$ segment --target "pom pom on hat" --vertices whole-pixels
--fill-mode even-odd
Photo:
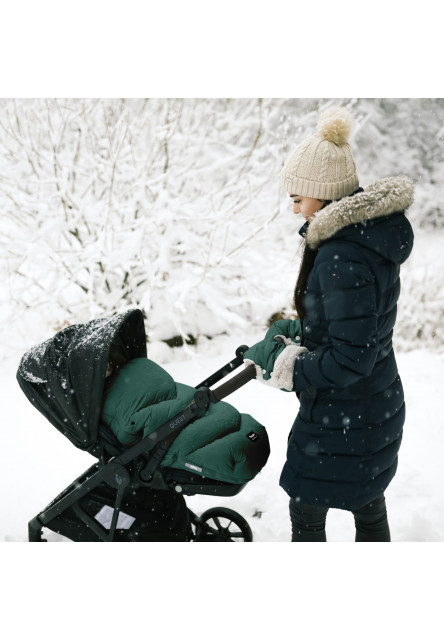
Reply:
[[[354,120],[351,114],[345,109],[341,107],[333,107],[323,112],[320,116],[317,128],[317,132],[322,138],[339,146],[341,146],[347,143],[354,125]]]
[[[358,188],[359,182],[353,157],[348,140],[354,124],[354,118],[345,108],[337,106],[328,109],[320,115],[316,134],[302,142],[296,149],[287,161],[283,169],[281,178],[282,186],[291,194],[325,200],[335,200],[351,194]]]

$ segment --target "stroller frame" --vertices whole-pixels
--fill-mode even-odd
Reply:
[[[240,492],[246,484],[234,484],[200,477],[188,472],[171,469],[163,469],[160,465],[172,442],[189,423],[208,409],[210,404],[218,402],[241,387],[256,376],[255,366],[251,365],[214,390],[209,389],[241,365],[247,346],[243,345],[236,350],[236,357],[197,386],[193,399],[184,409],[161,425],[154,431],[128,447],[122,446],[109,428],[100,423],[97,447],[92,453],[98,458],[97,462],[69,485],[42,511],[28,522],[28,541],[33,542],[47,542],[42,536],[42,529],[70,507],[75,514],[101,541],[114,542],[123,498],[128,488],[141,486],[161,490],[171,490],[188,495],[202,494],[224,496],[233,496]],[[199,517],[187,507],[194,530],[192,541],[231,541],[231,537],[244,537],[245,541],[252,541],[251,531],[246,521],[233,510],[222,508],[210,509]],[[78,502],[103,482],[116,491],[113,513],[109,530],[85,512]],[[228,528],[220,525],[219,518],[227,518],[241,529],[241,533],[232,534]],[[211,517],[216,524],[216,530],[206,523]]]

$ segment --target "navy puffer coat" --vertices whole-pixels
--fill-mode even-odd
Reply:
[[[413,200],[413,184],[408,178],[401,176],[378,181],[356,194],[329,205],[318,213],[307,229],[306,240],[309,246],[318,250],[307,284],[302,344],[310,351],[297,358],[294,371],[294,388],[300,400],[300,408],[289,439],[287,457],[279,483],[291,497],[306,503],[351,510],[360,508],[385,491],[395,474],[405,415],[404,395],[392,346],[392,336],[400,288],[400,266],[409,256],[413,243],[413,231],[404,213]]]

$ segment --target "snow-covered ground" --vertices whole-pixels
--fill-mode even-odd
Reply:
[[[404,349],[396,355],[405,390],[407,406],[407,415],[397,474],[386,492],[393,541],[444,541],[444,505],[443,501],[444,473],[444,417],[442,409],[442,381],[444,377],[444,352],[422,347],[405,352],[408,342],[397,327],[395,337]],[[2,488],[0,500],[0,541],[26,541],[28,521],[41,510],[67,485],[95,461],[90,455],[76,449],[29,403],[16,382],[15,375],[20,356],[32,345],[13,333],[14,355],[0,361],[0,399],[2,410],[0,484]],[[226,506],[240,512],[249,522],[256,542],[284,542],[290,539],[287,496],[279,486],[278,480],[285,457],[287,436],[297,411],[297,400],[294,395],[270,389],[255,380],[227,398],[240,411],[249,413],[267,427],[271,445],[271,455],[264,469],[241,493],[231,498],[196,496],[186,498],[190,508],[197,513],[214,506]],[[177,381],[194,386],[234,357],[236,348],[241,344],[252,344],[263,337],[263,331],[251,333],[242,327],[237,332],[210,340],[203,338],[196,345],[173,350],[160,342],[149,345],[149,356],[167,369]],[[425,302],[415,305],[411,291],[404,286],[400,301],[400,313],[427,313],[434,296],[429,283],[444,266],[441,234],[417,232],[413,253],[405,268],[423,277]],[[338,510],[330,510],[327,521],[327,533],[329,541],[352,541],[354,536],[352,515]],[[22,318],[22,326],[32,323],[32,336],[41,333],[41,341],[51,335],[43,320],[36,326],[36,313],[30,313],[28,321]],[[60,536],[48,533],[49,540],[61,540]],[[420,341],[411,344],[419,347]]]
[[[294,145],[313,132],[320,111],[331,104],[327,99],[96,100],[0,101],[5,126],[0,137],[4,186],[0,196],[0,396],[2,411],[0,483],[0,540],[27,540],[27,522],[95,460],[75,448],[30,405],[14,378],[19,359],[29,347],[53,335],[61,327],[138,306],[146,311],[148,338],[159,341],[180,334],[199,336],[198,346],[171,349],[160,341],[149,345],[149,356],[167,369],[176,380],[194,386],[233,357],[237,345],[262,339],[268,317],[279,310],[289,310],[300,257],[299,220],[292,215],[289,201],[278,189],[281,162]],[[444,364],[443,340],[440,333],[444,311],[442,275],[444,271],[443,235],[441,223],[443,138],[439,123],[444,109],[442,100],[332,99],[350,108],[357,121],[353,144],[363,186],[380,177],[404,173],[416,179],[416,199],[408,214],[416,231],[413,255],[402,268],[402,289],[394,340],[407,400],[407,418],[397,474],[386,495],[393,541],[444,541],[444,507],[441,503],[443,481],[444,419],[440,404]],[[285,456],[287,435],[297,411],[296,397],[252,382],[228,398],[239,410],[251,414],[268,428],[272,452],[265,469],[238,495],[229,499],[195,496],[186,499],[197,514],[212,506],[224,505],[239,511],[249,522],[257,542],[286,542],[290,537],[287,496],[277,484]],[[352,516],[332,509],[327,522],[329,541],[353,541]],[[49,540],[62,540],[51,533]]]
[[[397,355],[407,399],[407,415],[398,471],[386,494],[393,541],[444,541],[444,505],[442,499],[442,488],[444,484],[444,418],[441,406],[444,355],[420,349]],[[27,522],[67,485],[95,460],[89,455],[76,449],[39,414],[24,396],[15,379],[18,360],[10,358],[0,364],[0,396],[3,426],[0,432],[0,448],[3,462],[0,466],[1,500],[0,541],[25,541],[27,537]],[[290,538],[287,496],[277,483],[285,456],[287,435],[297,410],[297,401],[294,395],[270,389],[255,380],[226,399],[241,411],[252,415],[267,427],[271,445],[271,455],[263,471],[236,496],[231,498],[200,496],[187,497],[187,503],[197,514],[212,506],[226,506],[240,512],[249,522],[256,542],[287,542]],[[192,385],[197,384],[227,361],[233,358],[236,347],[245,342],[245,338],[231,336],[205,342],[197,347],[189,347],[187,352],[153,347],[151,357],[160,360],[177,381]],[[327,533],[329,541],[354,541],[353,517],[347,512],[331,509],[327,521]],[[50,541],[63,541],[61,536],[47,532]],[[251,337],[250,344],[262,337],[258,334]],[[164,362],[170,353],[174,359]]]

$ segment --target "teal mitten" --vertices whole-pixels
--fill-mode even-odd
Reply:
[[[289,338],[294,342],[299,343],[302,337],[302,333],[301,324],[299,319],[282,319],[274,322],[268,330],[265,336],[265,339],[272,337],[276,335],[282,335],[287,338]]]
[[[244,355],[244,361],[246,365],[254,364],[256,368],[256,379],[276,388],[289,391],[293,391],[293,375],[295,360],[300,355],[307,352],[306,348],[300,346],[300,335],[295,334],[301,330],[298,321],[284,320],[274,323],[267,333],[264,339],[246,351]],[[284,330],[288,335],[276,332]],[[289,336],[294,336],[294,340]]]
[[[285,344],[278,340],[274,340],[273,336],[268,338],[265,338],[248,349],[244,354],[244,363],[248,365],[253,363],[256,367],[257,373],[257,379],[269,380],[274,367],[275,360],[285,348]]]

